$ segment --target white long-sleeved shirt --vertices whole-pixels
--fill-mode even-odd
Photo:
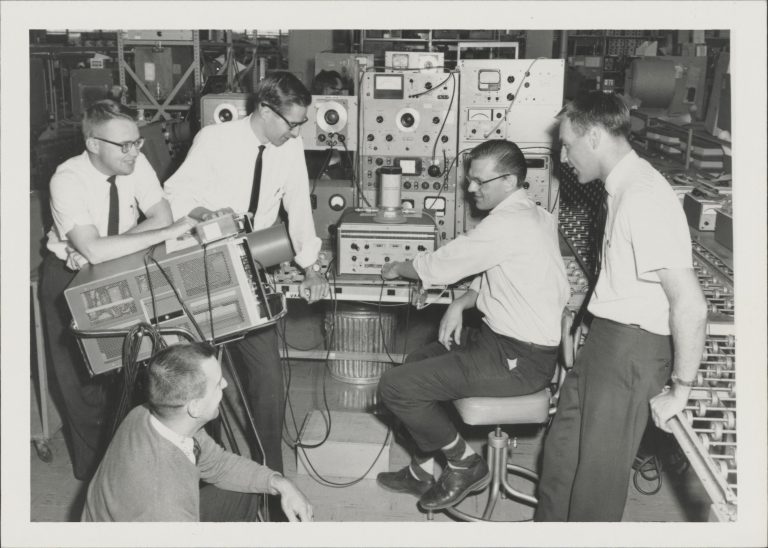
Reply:
[[[476,275],[470,287],[478,293],[477,308],[486,315],[483,319],[494,332],[523,341],[552,347],[560,342],[562,313],[569,296],[569,287],[559,246],[556,222],[552,215],[532,202],[524,189],[520,189],[501,202],[471,232],[460,236],[434,252],[418,254],[412,264],[426,288],[439,284],[450,284],[469,276]]]
[[[648,331],[669,336],[669,302],[656,271],[660,269],[691,269],[692,265],[690,234],[681,204],[666,179],[645,160],[631,150],[613,169],[605,181],[608,209],[603,247],[603,259],[596,287],[588,308],[593,315],[625,324],[635,324]]]
[[[110,197],[110,186],[108,177],[94,167],[86,150],[81,154],[69,159],[57,167],[50,184],[50,203],[54,224],[48,235],[47,248],[61,260],[68,261],[68,246],[67,233],[76,225],[95,225],[100,237],[107,237]],[[134,171],[129,175],[115,177],[119,200],[119,226],[118,233],[122,234],[136,226],[139,216],[139,210],[146,212],[165,197],[156,174],[144,155],[140,153],[136,159]]]
[[[249,206],[258,147],[262,144],[266,145],[262,158],[262,172],[259,204],[254,220],[254,230],[272,226],[278,217],[281,200],[289,216],[289,233],[296,255],[295,260],[300,267],[307,267],[316,261],[322,244],[315,231],[309,195],[309,184],[301,137],[290,139],[281,146],[277,147],[268,142],[261,144],[251,128],[251,117],[204,127],[196,136],[183,164],[164,185],[175,219],[187,214],[198,206],[214,211],[228,206],[239,214],[245,213]]]

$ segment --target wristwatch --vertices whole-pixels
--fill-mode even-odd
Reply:
[[[315,262],[314,264],[310,265],[307,269],[307,270],[311,270],[319,273],[321,269],[321,267],[319,263]]]
[[[690,381],[686,381],[678,377],[677,373],[672,373],[671,375],[671,379],[672,383],[678,385],[686,387],[692,387],[696,385],[696,384],[695,380]]]

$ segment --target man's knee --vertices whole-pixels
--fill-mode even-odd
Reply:
[[[395,385],[394,379],[395,375],[394,376],[395,369],[391,368],[383,373],[379,380],[378,387],[379,394],[384,402],[387,403],[391,402],[396,391],[394,387]]]

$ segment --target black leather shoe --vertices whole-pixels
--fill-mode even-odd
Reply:
[[[377,483],[381,486],[390,491],[408,493],[418,497],[422,496],[426,492],[435,485],[435,480],[431,478],[427,481],[422,481],[415,478],[411,473],[408,465],[397,472],[382,472],[377,475]]]
[[[426,510],[439,510],[453,506],[459,503],[470,493],[485,488],[490,481],[490,473],[487,465],[481,457],[477,456],[476,461],[467,468],[454,468],[447,466],[439,479],[434,486],[421,497],[419,504]]]

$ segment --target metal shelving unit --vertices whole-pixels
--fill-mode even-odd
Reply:
[[[627,60],[635,58],[634,52],[636,47],[646,40],[660,40],[665,36],[662,32],[650,30],[637,30],[629,31],[604,30],[600,31],[587,32],[573,31],[568,33],[567,55],[570,60],[580,57],[600,57],[599,66],[580,65],[568,64],[581,72],[588,78],[596,78],[596,89],[610,91],[623,92],[624,74],[628,64]],[[625,41],[620,47],[620,41]]]
[[[524,34],[516,31],[502,30],[479,31],[486,34],[476,35],[478,31],[460,30],[451,31],[439,30],[375,31],[363,29],[359,31],[359,37],[358,48],[360,53],[371,53],[383,56],[384,50],[399,50],[405,47],[408,51],[443,52],[445,56],[445,63],[448,69],[454,68],[457,61],[460,44],[483,44],[483,49],[493,49],[492,44],[497,44],[495,48],[501,50],[513,43],[517,44],[517,57],[521,57],[519,49],[525,42]],[[387,37],[381,36],[371,36],[370,32],[385,34],[391,34]],[[444,37],[452,33],[455,37]],[[391,44],[391,48],[385,48],[386,44]],[[404,38],[401,33],[409,33]],[[390,33],[401,34],[394,36]],[[461,36],[462,32],[468,36]],[[380,64],[377,58],[376,65]],[[415,34],[420,36],[411,36]]]
[[[149,123],[159,120],[162,116],[166,121],[172,118],[170,112],[185,112],[195,107],[199,99],[199,92],[201,88],[200,47],[199,31],[192,30],[192,40],[179,40],[175,39],[167,40],[132,39],[126,38],[124,32],[117,32],[117,48],[119,72],[119,85],[125,89],[127,82],[126,74],[134,81],[137,90],[136,101],[131,107],[144,110],[154,111]],[[191,47],[193,51],[193,59],[191,63],[162,102],[147,88],[145,84],[126,60],[126,46],[181,47]],[[181,88],[190,76],[194,74],[193,99],[191,103],[176,104],[172,103]],[[123,95],[122,100],[123,104],[127,104],[127,97]],[[143,99],[139,97],[139,91],[144,95]]]

